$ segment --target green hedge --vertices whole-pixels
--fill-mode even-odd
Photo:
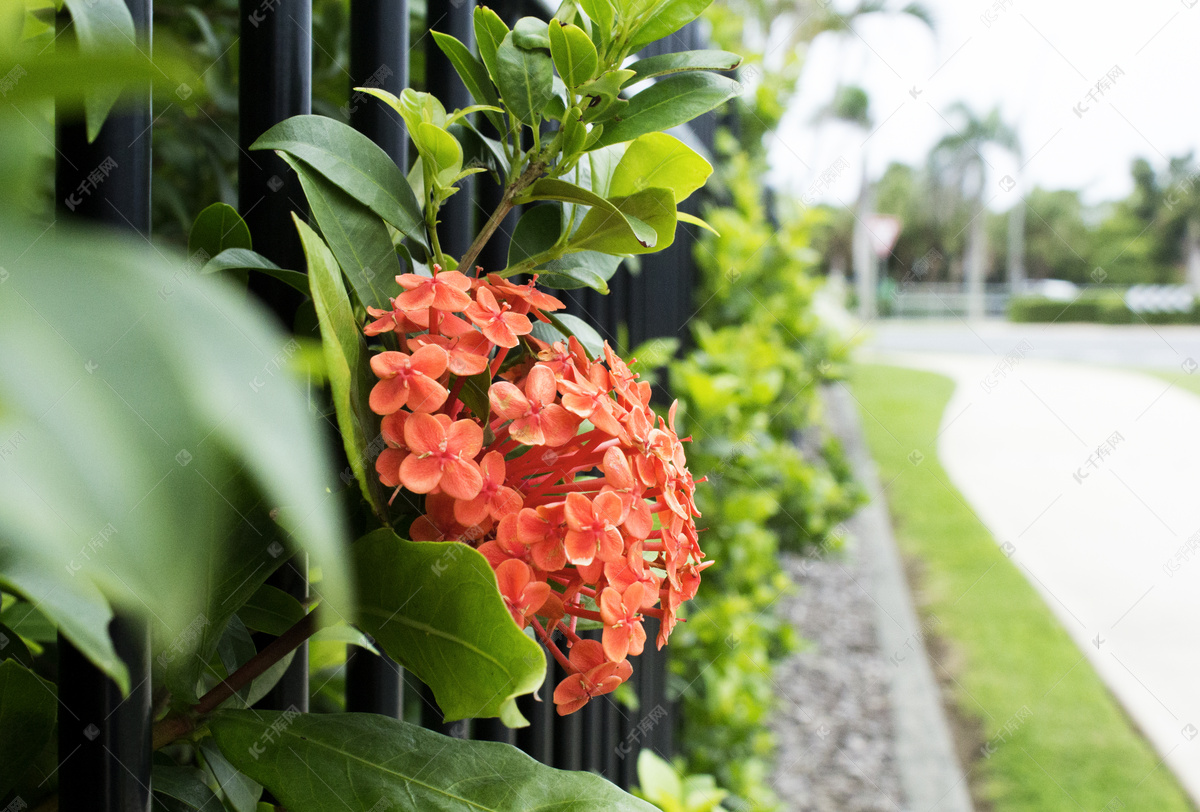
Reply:
[[[1121,293],[1114,291],[1084,292],[1074,301],[1064,302],[1037,296],[1014,297],[1008,304],[1009,321],[1027,323],[1055,322],[1059,323],[1084,322],[1115,324],[1139,323],[1156,324],[1200,324],[1200,302],[1195,303],[1190,311],[1171,313],[1147,313],[1135,314],[1126,305]]]

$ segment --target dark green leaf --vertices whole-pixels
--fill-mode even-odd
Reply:
[[[393,242],[385,224],[376,213],[320,174],[313,171],[304,163],[288,158],[289,164],[297,171],[314,219],[362,305],[383,309],[390,309],[390,297],[396,276],[402,272]]]
[[[0,766],[0,798],[7,794],[31,763],[36,759],[54,731],[57,701],[53,688],[15,659],[0,660]]]
[[[0,624],[0,660],[12,659],[26,667],[33,667],[33,657],[28,647],[15,630],[3,624]]]
[[[269,789],[290,812],[327,812],[348,807],[355,810],[390,809],[426,812],[598,812],[654,812],[654,807],[627,794],[596,774],[558,770],[544,766],[508,744],[454,739],[380,715],[363,713],[305,714],[287,720],[281,712],[224,712],[216,714],[210,724],[215,740],[233,763]],[[274,725],[283,730],[271,743],[265,735]]]
[[[503,145],[498,141],[482,134],[474,124],[468,120],[462,120],[455,126],[461,126],[461,130],[457,133],[463,146],[464,156],[468,166],[482,166],[488,169],[499,183],[503,183],[509,172],[510,164]]]
[[[582,287],[590,287],[601,293],[608,293],[607,281],[613,276],[622,261],[621,257],[592,251],[579,251],[546,263],[535,269],[539,276],[539,283],[549,287],[560,289],[574,289]]]
[[[740,85],[733,80],[706,72],[689,72],[671,75],[655,83],[632,97],[620,120],[606,125],[606,130],[594,146],[603,146],[633,139],[646,133],[666,130],[687,122],[740,94]]]
[[[227,204],[217,202],[203,209],[194,221],[188,237],[188,254],[194,255],[201,251],[205,259],[216,256],[226,249],[251,249],[252,245],[250,232],[246,224],[234,208]]]
[[[496,584],[495,574],[484,557],[468,545],[456,542],[409,542],[401,539],[386,527],[357,540],[352,548],[358,575],[358,623],[386,653],[430,686],[447,720],[499,716],[510,728],[528,724],[517,709],[515,697],[535,691],[544,681],[546,666],[543,650],[514,624]]]
[[[306,615],[306,610],[295,597],[273,586],[264,584],[254,594],[238,611],[238,615],[246,627],[252,630],[278,636],[282,634]]]
[[[411,188],[401,172],[385,152],[368,138],[347,125],[323,116],[303,115],[288,119],[272,127],[252,145],[250,149],[271,149],[286,153],[304,162],[361,202],[401,232],[421,245],[426,246],[422,211]]]
[[[475,416],[480,419],[485,427],[489,424],[490,408],[489,391],[492,377],[489,369],[467,378],[459,394],[459,398]]]
[[[510,32],[507,26],[494,11],[485,6],[475,7],[474,16],[474,26],[476,45],[482,61],[496,85],[499,86],[499,79],[500,73],[497,52],[501,44]]]
[[[201,273],[208,274],[231,271],[253,271],[262,273],[280,280],[307,297],[309,296],[309,283],[306,275],[297,271],[285,270],[256,252],[242,248],[227,248],[211,258],[201,269]]]
[[[181,802],[185,809],[194,810],[198,812],[219,812],[221,805],[215,794],[205,781],[205,775],[203,771],[193,767],[184,767],[156,764],[152,767],[151,786],[156,795],[163,795]]]
[[[262,794],[262,786],[237,768],[223,754],[226,748],[218,746],[216,742],[206,739],[200,743],[199,749],[203,762],[216,780],[223,796],[235,812],[256,812],[258,801]],[[239,759],[238,766],[244,766],[243,762]],[[224,713],[237,713],[237,711],[227,711]],[[248,744],[247,757],[250,748]]]
[[[498,47],[496,57],[499,74],[496,78],[503,100],[511,115],[524,124],[532,126],[542,110],[553,96],[553,66],[549,55],[539,50],[528,50],[515,46],[511,32]]]
[[[574,335],[580,342],[591,357],[595,358],[602,357],[604,340],[596,330],[580,318],[566,314],[553,314],[549,316],[553,323],[549,324],[539,321],[534,324],[533,335],[543,341],[550,343],[566,340],[569,336]]]
[[[599,66],[599,62],[596,48],[584,31],[576,25],[553,21],[549,27],[549,39],[552,58],[560,75],[568,87],[576,87],[591,80]]]
[[[527,16],[520,19],[515,24],[512,32],[514,44],[519,48],[529,50],[550,50],[551,44],[548,34],[548,23],[540,18]]]
[[[131,14],[123,0],[64,0],[63,5],[70,13],[80,51],[88,55],[108,53],[135,48],[135,31]],[[100,87],[86,93],[85,102],[88,142],[94,141],[110,110],[120,94],[120,87]]]
[[[732,71],[740,65],[742,60],[739,55],[731,52],[718,50],[694,50],[664,54],[643,59],[629,65],[629,69],[634,71],[636,82],[664,75],[681,72],[708,70],[713,71]]]
[[[540,255],[555,245],[561,233],[562,227],[561,207],[554,205],[536,205],[526,209],[515,227],[510,241],[507,261],[509,266],[520,264]]]
[[[437,31],[430,32],[436,43],[452,64],[473,98],[480,104],[498,106],[499,97],[483,62],[474,56],[465,45],[450,35]],[[485,115],[499,131],[504,132],[503,119],[501,115],[492,111],[486,111]]]
[[[380,517],[386,516],[368,448],[368,441],[373,443],[378,419],[366,405],[373,376],[368,365],[366,344],[356,322],[337,262],[327,246],[308,225],[295,218],[306,256],[314,306],[317,312],[332,393],[347,460],[365,498]]]
[[[0,622],[9,626],[22,637],[40,643],[53,642],[57,636],[57,631],[53,623],[31,603],[19,601],[0,613]]]
[[[634,34],[629,44],[629,52],[635,52],[655,41],[664,39],[698,17],[711,4],[712,0],[666,0],[657,4],[653,12],[647,16],[646,21]]]
[[[230,617],[217,645],[217,652],[226,676],[231,675],[257,653],[256,646],[246,627],[236,614]],[[237,695],[244,703],[249,694],[249,684],[238,691]]]

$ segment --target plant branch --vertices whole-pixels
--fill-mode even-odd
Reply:
[[[460,272],[468,273],[483,248],[493,235],[501,223],[514,206],[514,200],[539,177],[546,171],[545,161],[537,160],[530,164],[522,173],[505,191],[499,204],[462,258],[459,267]]]
[[[316,631],[315,614],[310,612],[207,693],[185,714],[166,718],[155,724],[153,732],[153,749],[158,749],[192,732],[196,727],[198,719],[214,711],[223,703],[298,647]]]

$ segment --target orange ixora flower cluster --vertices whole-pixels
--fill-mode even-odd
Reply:
[[[382,351],[371,358],[378,380],[368,398],[371,408],[381,416],[385,447],[375,464],[383,485],[423,496],[424,512],[409,529],[412,540],[464,541],[476,547],[494,567],[501,592],[516,624],[532,628],[568,674],[553,693],[559,714],[573,713],[594,697],[611,692],[633,673],[627,658],[642,652],[646,639],[643,616],[660,618],[657,646],[666,644],[682,603],[696,595],[704,563],[695,523],[694,486],[674,424],[674,406],[665,421],[650,408],[651,389],[606,344],[603,359],[591,359],[576,339],[547,345],[533,336],[533,319],[549,322],[545,314],[563,308],[562,302],[529,284],[516,284],[493,275],[473,277],[434,267],[432,276],[406,274],[396,278],[403,289],[386,312],[371,307],[367,335],[396,332],[400,351]],[[602,640],[582,639],[576,631],[579,619],[602,623]]]

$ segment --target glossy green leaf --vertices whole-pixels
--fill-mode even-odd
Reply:
[[[655,4],[653,11],[646,17],[646,21],[634,34],[629,43],[629,52],[633,53],[653,42],[664,39],[698,17],[711,4],[712,0],[665,0]]]
[[[250,149],[271,149],[288,154],[304,162],[361,202],[401,232],[421,245],[426,246],[422,211],[410,186],[400,170],[385,152],[368,138],[347,125],[323,116],[303,115],[288,119],[272,127],[252,145]]]
[[[136,48],[133,18],[123,0],[63,0],[62,4],[70,13],[80,51],[85,54],[100,54]],[[85,92],[85,105],[87,133],[89,142],[94,140],[112,107],[120,95],[120,87],[100,87]]]
[[[199,271],[204,274],[213,274],[234,271],[255,271],[278,279],[307,297],[309,296],[309,283],[306,275],[297,271],[285,270],[256,252],[243,248],[228,248],[213,256]]]
[[[247,225],[234,208],[227,204],[218,202],[210,205],[201,211],[193,223],[188,238],[188,254],[193,255],[203,251],[203,257],[215,257],[226,249],[252,249],[251,236]]]
[[[294,216],[307,260],[313,303],[317,313],[335,409],[347,460],[365,498],[379,516],[387,516],[367,446],[368,438],[377,436],[367,428],[375,426],[377,419],[366,404],[373,377],[368,364],[367,347],[354,315],[338,264],[329,248],[310,227]]]
[[[568,87],[576,87],[590,81],[597,71],[599,64],[597,50],[587,34],[578,26],[554,21],[549,25],[549,36],[551,55],[558,72]]]
[[[224,712],[216,714],[210,723],[214,739],[233,764],[266,787],[291,812],[325,812],[348,808],[356,810],[387,809],[427,812],[597,812],[654,812],[654,807],[627,794],[603,778],[590,773],[565,771],[543,766],[509,744],[455,739],[380,715],[363,713],[303,714],[287,720],[281,712]],[[264,735],[274,725],[283,731],[272,741]]]
[[[178,673],[184,695],[189,687],[180,668],[199,662],[195,655],[223,629],[226,620],[290,551],[307,550],[323,574],[322,591],[345,597],[348,587],[341,522],[326,487],[332,465],[288,362],[299,346],[275,328],[265,310],[167,250],[62,223],[46,236],[0,223],[0,263],[10,274],[0,305],[0,344],[15,351],[0,353],[0,436],[20,439],[0,469],[0,586],[33,602],[87,656],[127,690],[127,672],[114,655],[107,631],[113,605],[149,624],[158,669]],[[69,301],[87,301],[89,318],[45,320]]]
[[[635,82],[675,73],[693,71],[733,71],[743,62],[741,56],[731,52],[719,50],[694,50],[663,54],[646,58],[633,63],[628,67],[635,73]]]
[[[553,247],[559,238],[562,228],[561,207],[554,205],[535,205],[526,209],[514,229],[510,241],[507,262],[510,267],[531,260]]]
[[[510,32],[507,26],[493,10],[485,6],[479,6],[475,8],[473,16],[476,45],[481,59],[494,83],[499,87],[499,78],[500,74],[497,54],[499,47]]]
[[[673,193],[669,189],[653,188],[625,197],[612,198],[610,202],[621,213],[620,217],[598,208],[590,210],[568,243],[576,250],[591,250],[614,254],[642,254],[664,249],[673,242],[676,224],[676,211]],[[628,226],[635,221],[654,230],[654,239],[646,242]]]
[[[530,50],[550,50],[551,44],[548,33],[548,24],[545,20],[528,16],[518,20],[514,26],[512,32],[514,44],[519,48]]]
[[[449,186],[462,168],[463,152],[456,139],[445,130],[429,123],[421,122],[411,134],[414,142],[426,163],[434,171],[436,182],[443,186]]]
[[[410,131],[414,130],[422,123],[432,124],[439,128],[445,128],[447,124],[447,113],[441,101],[435,96],[429,93],[404,87],[399,97],[381,88],[355,88],[361,92],[374,96],[385,102],[401,115]]]
[[[438,46],[450,61],[473,98],[481,105],[499,106],[499,97],[484,63],[473,55],[463,43],[451,36],[439,31],[430,31]],[[484,113],[499,132],[504,130],[502,116],[493,112]]]
[[[672,189],[677,204],[702,187],[713,171],[710,163],[677,138],[663,132],[654,132],[639,137],[630,143],[611,176],[608,193],[610,197],[627,196],[652,187]]]
[[[596,142],[599,147],[623,141],[628,141],[650,132],[663,131],[687,122],[740,94],[740,85],[733,80],[706,72],[689,72],[672,75],[660,80],[632,97],[620,120],[607,125],[603,136]]]
[[[608,293],[607,281],[612,278],[622,261],[621,257],[592,251],[578,251],[538,266],[534,271],[539,274],[539,282],[545,286],[558,289],[574,289],[584,287],[589,287],[601,293]]]
[[[592,358],[602,357],[604,340],[595,329],[580,318],[566,314],[550,314],[553,323],[549,324],[539,321],[534,324],[533,335],[543,341],[550,343],[562,341],[573,335],[578,339],[584,348]]]
[[[202,770],[192,767],[183,767],[160,764],[155,764],[152,769],[151,786],[156,796],[166,796],[183,804],[185,809],[207,812],[216,812],[221,809],[221,803],[212,790],[205,781],[205,775]]]
[[[524,124],[531,127],[553,95],[553,65],[549,55],[539,50],[529,50],[518,47],[513,41],[513,33],[506,36],[497,49],[496,60],[499,73],[496,79],[503,100],[511,115]]]
[[[390,309],[390,294],[394,291],[395,277],[403,272],[391,237],[386,226],[377,214],[326,178],[295,159],[287,158],[288,162],[298,174],[314,219],[362,305],[383,309]]]
[[[409,542],[401,539],[386,527],[358,539],[352,547],[359,591],[358,624],[386,653],[430,686],[446,720],[499,716],[508,727],[527,725],[516,706],[516,697],[535,691],[544,682],[546,660],[540,646],[513,624],[487,559],[469,546],[458,542]]]
[[[40,753],[54,732],[57,704],[54,688],[13,658],[0,661],[0,766],[0,798],[4,797]]]
[[[263,584],[238,611],[238,615],[246,627],[254,631],[262,632],[275,636],[281,635],[305,616],[306,610],[296,598],[286,592],[268,584]]]
[[[657,239],[655,229],[635,216],[628,216],[613,202],[577,185],[557,179],[543,178],[535,182],[520,198],[522,202],[544,200],[553,200],[591,207],[598,215],[598,221],[613,218],[624,221],[626,230],[644,248],[653,248]],[[594,245],[588,247],[598,250],[603,250]]]

